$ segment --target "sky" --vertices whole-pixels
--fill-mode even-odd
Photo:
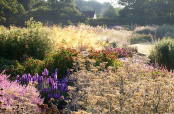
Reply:
[[[95,0],[101,3],[108,2],[110,2],[110,0]]]
[[[113,3],[113,1],[118,1],[116,0],[95,0],[101,3],[108,2],[110,2],[113,6],[118,7],[122,7],[119,5],[115,3],[117,2]],[[87,0],[85,1],[89,1],[91,0]]]
[[[110,0],[95,0],[101,3],[108,2],[112,1]],[[91,0],[87,0],[85,1],[89,1]]]

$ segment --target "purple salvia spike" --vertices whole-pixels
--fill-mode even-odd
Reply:
[[[55,74],[53,73],[52,73],[52,77],[53,79]]]
[[[43,82],[43,76],[40,77],[41,82]]]
[[[37,81],[39,76],[37,72],[35,76],[36,78]]]
[[[48,95],[49,100],[52,96],[51,94],[48,94]]]
[[[47,77],[49,73],[49,72],[45,67],[44,73]]]
[[[49,78],[47,78],[47,84],[49,84]]]
[[[58,73],[58,69],[56,67],[55,72],[56,75]]]
[[[45,76],[45,74],[46,73],[42,72],[42,76]]]
[[[70,76],[70,69],[68,67],[67,71],[67,75]]]
[[[57,78],[57,74],[55,74],[54,77],[55,81]]]
[[[17,80],[19,80],[19,75],[17,75]]]
[[[30,82],[31,80],[31,76],[29,72],[28,77]]]

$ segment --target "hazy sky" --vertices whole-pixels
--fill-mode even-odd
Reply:
[[[110,2],[113,6],[118,7],[122,7],[120,5],[116,4],[117,3],[112,1],[118,1],[116,0],[95,0],[101,3],[108,2]],[[87,0],[85,1],[89,1],[91,0]]]
[[[105,2],[110,2],[110,0],[95,0],[102,3]]]
[[[108,2],[112,1],[110,0],[95,0],[101,3]],[[91,0],[87,0],[85,1],[89,1]]]

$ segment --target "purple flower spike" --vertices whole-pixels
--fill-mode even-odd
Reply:
[[[68,92],[68,90],[69,89],[65,88],[65,92]]]
[[[42,76],[45,76],[45,74],[46,73],[42,72]]]
[[[55,72],[56,75],[58,73],[58,69],[56,67]]]
[[[54,86],[54,90],[56,91],[58,89],[57,86]]]
[[[70,69],[68,67],[67,71],[67,75],[70,76]]]
[[[69,99],[65,98],[63,99],[66,101]]]
[[[54,97],[56,99],[60,98],[59,97],[59,94],[56,94],[55,92]]]
[[[52,77],[53,79],[55,74],[53,73],[52,73]]]
[[[54,77],[55,81],[57,78],[57,74],[55,74]]]
[[[62,105],[62,108],[65,108],[65,105]]]
[[[36,75],[36,80],[37,80],[39,76],[37,72],[36,74],[35,77]]]
[[[45,92],[47,90],[45,86],[44,89]]]
[[[45,67],[44,73],[47,77],[49,73],[49,72]]]
[[[49,84],[49,78],[47,78],[47,84]]]
[[[60,81],[57,79],[56,78],[55,83],[58,83]]]
[[[41,93],[44,94],[44,89],[41,89]]]
[[[25,75],[22,75],[22,80],[25,80]]]
[[[48,95],[49,100],[52,96],[51,94],[48,94]]]
[[[61,86],[60,82],[58,85],[59,89]]]
[[[24,75],[24,79],[27,79],[27,75],[25,73]]]
[[[41,82],[43,82],[43,76],[40,77]]]
[[[17,80],[19,80],[19,75],[17,75]]]
[[[31,76],[32,75],[28,74],[29,81],[31,81]]]
[[[47,89],[47,93],[50,93],[50,89]]]

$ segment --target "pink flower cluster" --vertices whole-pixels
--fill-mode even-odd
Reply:
[[[18,81],[10,82],[7,78],[10,76],[7,76],[1,73],[0,76],[0,113],[13,113],[18,112],[23,113],[21,112],[33,113],[37,113],[41,111],[37,105],[38,104],[42,104],[44,99],[42,99],[39,97],[39,93],[35,87],[31,86],[27,86],[27,87],[19,85],[17,82]]]

